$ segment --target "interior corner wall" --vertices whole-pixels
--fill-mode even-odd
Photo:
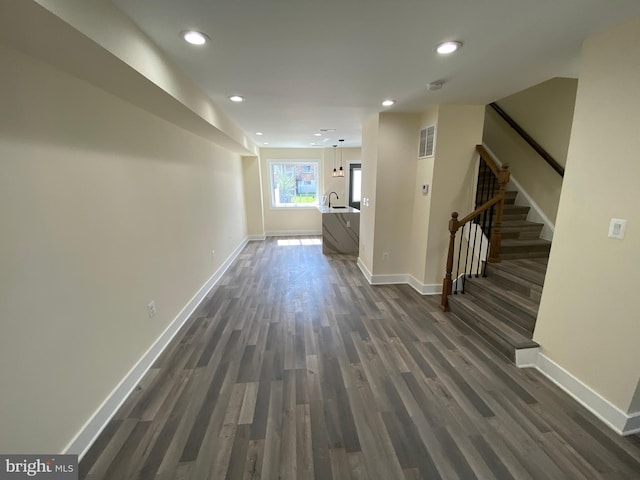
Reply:
[[[242,161],[239,155],[176,126],[56,68],[10,48],[0,45],[0,88],[3,105],[0,114],[0,316],[3,325],[0,337],[0,453],[61,453],[80,429],[177,315],[247,237],[243,190]],[[157,314],[149,319],[146,304],[155,300]]]
[[[500,107],[504,110],[561,165],[565,167],[573,119],[578,82],[577,78],[568,78],[556,77],[497,101]]]
[[[167,56],[156,44],[110,1],[88,2],[84,0],[25,0],[11,6],[11,20],[14,15],[39,17],[32,19],[34,25],[41,25],[43,14],[34,6],[38,4],[73,28],[75,34],[79,32],[86,38],[75,41],[73,46],[57,44],[66,40],[67,32],[63,30],[56,35],[35,29],[25,36],[18,26],[21,21],[14,21],[3,27],[8,30],[19,28],[10,38],[27,37],[27,41],[20,40],[21,44],[31,44],[34,40],[48,42],[48,55],[55,56],[69,68],[80,59],[80,66],[76,66],[75,72],[78,76],[139,106],[181,126],[188,125],[192,132],[203,134],[229,149],[248,154],[258,154],[258,148],[245,132],[188,77]],[[114,81],[114,71],[119,67],[110,64],[109,69],[105,69],[110,56],[136,72],[136,76],[145,78],[163,93],[159,96],[153,94],[151,89],[137,90],[132,82]],[[87,37],[99,46],[99,51],[78,55],[67,51],[74,48],[75,44],[86,43]],[[180,105],[188,114],[180,115],[176,113],[175,105]],[[50,20],[46,24],[52,28],[55,22]]]
[[[379,115],[376,113],[366,118],[363,124],[362,135],[362,198],[360,214],[359,260],[368,271],[372,273],[373,267],[373,261],[375,225],[376,186],[377,181],[378,147]],[[368,199],[368,206],[364,199]]]
[[[499,105],[564,167],[571,133],[578,80],[569,78],[555,78],[498,101]],[[486,108],[483,141],[495,154],[501,162],[509,164],[511,174],[551,221],[555,223],[562,184],[562,179],[526,141],[519,135],[491,108]]]
[[[409,255],[411,260],[408,266],[408,273],[419,283],[425,284],[425,274],[428,232],[433,184],[434,157],[416,158],[416,172],[413,193],[413,203]],[[419,129],[437,124],[439,107],[437,104],[423,112],[420,118]],[[427,185],[430,190],[426,195],[422,192],[422,185]],[[419,138],[417,133],[415,142]]]
[[[640,17],[597,35],[585,41],[566,171],[558,212],[556,227],[534,337],[541,346],[541,353],[623,413],[639,413],[630,410],[631,406],[638,408],[639,403],[634,401],[640,376],[640,323],[634,289],[640,282],[640,190],[637,185],[640,174],[639,150],[640,98],[638,91],[640,80]],[[627,219],[626,235],[623,240],[607,238],[611,218]]]
[[[475,146],[482,142],[485,105],[458,105],[444,104],[439,107],[438,114],[431,198],[431,206],[428,222],[428,236],[426,248],[426,262],[424,283],[428,285],[440,285],[445,272],[449,238],[448,224],[452,212],[457,211],[463,216],[471,212],[474,180],[477,156]]]
[[[321,214],[315,206],[302,208],[276,208],[272,207],[270,184],[269,162],[273,160],[306,160],[319,161],[322,173],[327,169],[324,159],[324,149],[318,148],[261,148],[260,153],[260,166],[262,173],[262,184],[265,234],[270,235],[277,235],[320,234],[322,230]],[[322,187],[324,190],[324,181],[326,172],[323,176],[323,183]]]
[[[558,205],[562,188],[563,178],[554,170],[533,150],[531,146],[510,127],[504,121],[494,110],[488,107],[486,112],[485,123],[485,133],[483,141],[492,151],[500,162],[508,164],[511,176],[516,180],[549,220],[555,225]]]
[[[263,237],[265,233],[264,222],[264,215],[260,163],[259,157],[250,156],[242,157],[244,197],[246,206],[247,228],[247,236],[256,238]]]
[[[411,227],[414,195],[413,188],[416,176],[420,117],[416,114],[383,113],[379,115],[378,134],[378,145],[374,210],[375,214],[375,226],[384,228],[375,228],[373,250],[373,268],[371,272],[375,275],[404,275],[408,272]]]

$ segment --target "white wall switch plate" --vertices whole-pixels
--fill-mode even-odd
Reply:
[[[622,219],[612,218],[610,222],[608,237],[616,239],[623,239],[624,237],[627,223],[627,219]]]
[[[156,302],[152,301],[147,305],[148,314],[150,318],[156,315],[156,308],[155,303]]]

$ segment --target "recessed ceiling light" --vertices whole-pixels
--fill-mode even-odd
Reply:
[[[395,100],[387,99],[382,102],[382,105],[386,107],[395,104],[396,102]]]
[[[207,36],[200,32],[191,30],[189,31],[185,31],[181,33],[182,36],[185,41],[193,45],[201,45],[205,44],[207,40]]]
[[[262,144],[266,145],[269,145],[269,142],[265,142]]]
[[[261,136],[263,135],[263,132],[256,132],[256,135]]]
[[[319,133],[315,133],[312,135],[316,136],[320,136],[323,134]]]
[[[456,41],[446,41],[448,42],[443,42],[437,45],[436,52],[442,55],[445,55],[453,53],[459,49],[462,45],[462,42]]]
[[[232,95],[234,96],[230,96],[229,99],[234,102],[240,102],[244,101],[244,97],[237,95]]]

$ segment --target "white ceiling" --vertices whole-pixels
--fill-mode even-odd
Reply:
[[[577,76],[581,41],[599,30],[640,14],[640,0],[199,0],[111,0],[159,45],[201,88],[237,122],[258,145],[273,147],[310,147],[312,142],[329,146],[344,137],[346,146],[360,146],[362,119],[376,111],[418,112],[438,103],[485,104],[556,76]],[[201,48],[184,43],[179,32],[193,28],[207,34],[211,41]],[[443,40],[464,41],[463,49],[450,57],[439,57],[433,50]],[[445,81],[442,90],[429,92],[425,86],[433,81]],[[387,97],[398,101],[393,107],[383,108],[380,102]],[[236,105],[227,99],[236,93],[247,100]],[[336,132],[314,137],[323,128],[336,128]]]

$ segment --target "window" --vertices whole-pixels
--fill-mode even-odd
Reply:
[[[316,206],[318,201],[319,179],[319,162],[315,161],[271,161],[269,165],[271,200],[271,206],[275,208],[284,208],[307,207]]]

